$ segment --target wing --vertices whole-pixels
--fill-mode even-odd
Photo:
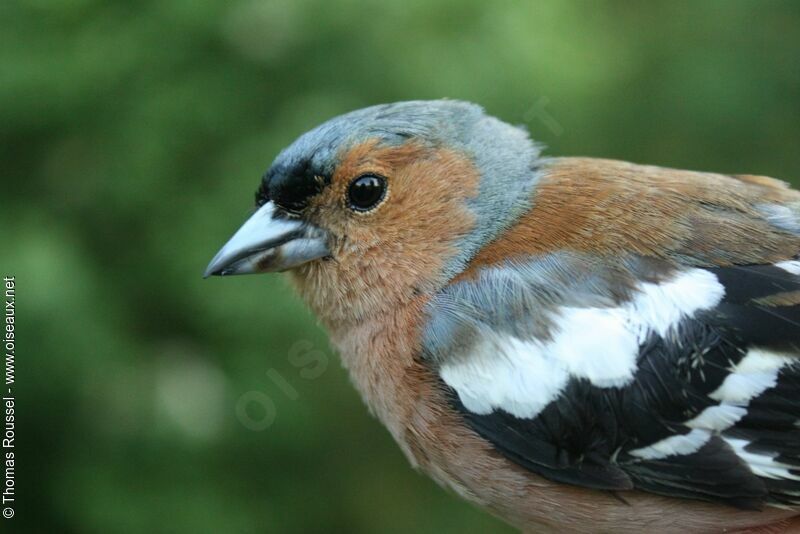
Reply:
[[[601,260],[584,255],[559,253],[482,269],[473,277],[449,285],[432,303],[424,340],[424,358],[437,370],[454,406],[474,430],[510,460],[550,480],[596,489],[619,491],[635,488],[665,495],[722,502],[745,508],[800,504],[800,342],[800,262],[707,268],[679,267],[634,257]]]

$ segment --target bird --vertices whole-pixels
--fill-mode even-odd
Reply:
[[[766,176],[688,171],[598,158],[546,156],[524,127],[503,122],[475,103],[446,99],[397,102],[367,107],[335,117],[300,136],[277,155],[257,187],[254,212],[208,264],[205,276],[287,271],[297,292],[322,324],[368,408],[388,430],[412,465],[461,497],[525,532],[800,532],[800,193],[782,181]]]

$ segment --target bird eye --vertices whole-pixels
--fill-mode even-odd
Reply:
[[[347,194],[350,208],[356,211],[363,212],[368,211],[374,208],[382,201],[385,196],[386,190],[386,181],[383,177],[372,174],[366,174],[357,178],[350,183]]]

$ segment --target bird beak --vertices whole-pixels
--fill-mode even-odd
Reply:
[[[330,254],[326,242],[326,233],[317,227],[298,220],[277,217],[274,202],[267,202],[254,213],[222,248],[210,262],[203,277],[255,273],[283,271]]]

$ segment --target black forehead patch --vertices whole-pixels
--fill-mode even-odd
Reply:
[[[256,200],[259,205],[267,201],[272,201],[284,210],[297,212],[301,211],[307,206],[310,199],[321,192],[330,182],[330,176],[323,174],[319,169],[315,169],[308,159],[302,159],[290,165],[280,164],[273,165],[262,178],[262,183],[256,195]]]

